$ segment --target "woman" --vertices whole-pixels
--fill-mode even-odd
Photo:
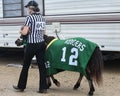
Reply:
[[[38,5],[35,1],[31,1],[25,6],[28,10],[29,15],[26,18],[23,30],[20,32],[22,36],[23,35],[27,35],[27,43],[25,48],[24,61],[23,68],[22,68],[18,83],[18,85],[17,86],[13,86],[13,88],[17,90],[23,92],[26,87],[27,82],[28,72],[31,62],[32,59],[35,54],[36,57],[39,70],[40,77],[39,84],[39,91],[37,92],[41,93],[45,93],[47,92],[46,75],[46,70],[44,62],[44,58],[45,46],[46,48],[43,36],[45,33],[45,22],[44,22],[42,17],[40,13],[38,13],[39,11]]]

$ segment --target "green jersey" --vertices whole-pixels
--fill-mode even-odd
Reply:
[[[79,72],[86,76],[86,72],[85,70],[87,66],[87,64],[93,53],[95,48],[97,45],[94,43],[83,38],[69,38],[71,39],[61,40],[57,40],[51,41],[53,42],[49,44],[46,50],[45,56],[46,60],[47,75],[51,75],[55,74],[64,70],[73,71]]]

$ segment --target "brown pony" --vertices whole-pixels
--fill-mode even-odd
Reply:
[[[88,94],[89,96],[93,95],[93,93],[95,90],[93,83],[93,81],[97,84],[99,85],[102,84],[102,76],[103,62],[102,54],[98,46],[97,46],[94,51],[92,55],[90,60],[89,61],[87,65],[86,71],[87,75],[87,78],[86,78],[88,81],[90,89]],[[49,78],[48,76],[47,78],[48,82],[48,87],[52,86],[51,85],[51,83],[50,78],[51,76],[52,79],[55,84],[59,87],[60,87],[60,83],[55,79],[53,75],[52,74]],[[77,90],[80,86],[81,81],[83,77],[83,74],[80,73],[79,77],[76,83],[73,88],[75,90]],[[45,34],[44,38],[47,45],[52,41],[50,40],[52,40],[56,37],[50,36],[46,36]]]

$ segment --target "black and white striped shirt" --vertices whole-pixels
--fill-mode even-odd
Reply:
[[[25,26],[29,26],[30,29],[28,30],[30,30],[28,34],[28,38],[27,43],[39,43],[43,41],[44,41],[43,34],[43,32],[41,31],[45,30],[45,19],[41,16],[42,15],[38,13],[34,13],[26,17]]]

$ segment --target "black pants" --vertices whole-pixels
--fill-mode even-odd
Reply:
[[[40,76],[39,83],[39,90],[46,89],[47,89],[46,78],[46,71],[44,59],[44,55],[46,46],[45,47],[45,42],[41,42],[43,43],[29,44],[27,44],[25,48],[24,57],[23,67],[21,71],[20,78],[19,76],[18,88],[23,89],[27,88],[26,87],[28,74],[29,66],[30,68],[31,61],[34,55],[36,55],[37,62],[39,70],[39,76],[40,74],[39,78]]]

